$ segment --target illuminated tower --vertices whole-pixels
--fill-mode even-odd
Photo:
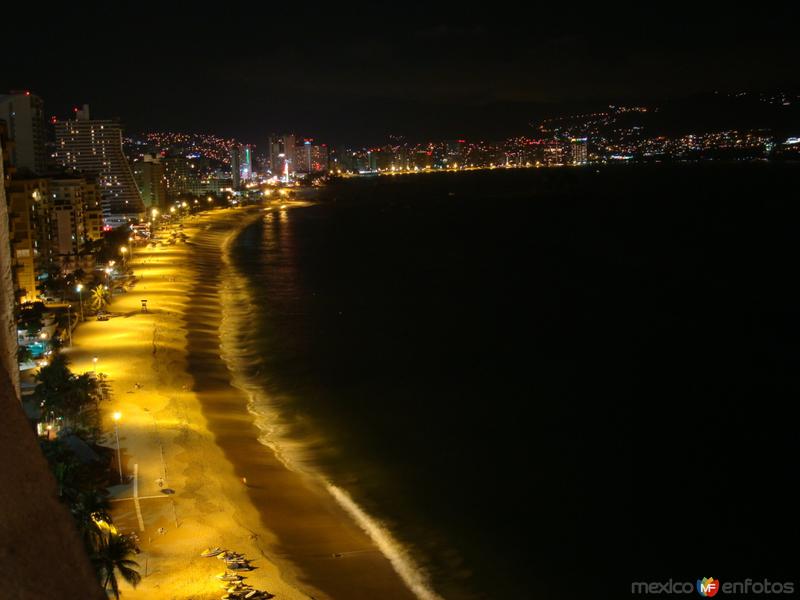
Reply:
[[[244,145],[241,150],[240,165],[240,174],[241,180],[248,181],[252,178],[253,168],[252,145]]]

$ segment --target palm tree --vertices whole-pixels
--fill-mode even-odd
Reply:
[[[97,540],[97,545],[92,559],[104,590],[110,589],[117,600],[120,595],[116,572],[135,588],[141,580],[141,576],[136,569],[139,567],[138,563],[129,558],[136,550],[136,546],[133,540],[128,536],[120,534],[113,525],[101,520],[95,520],[99,533]]]
[[[108,291],[103,285],[99,285],[93,289],[91,297],[91,305],[94,310],[99,312],[105,309],[108,303]]]
[[[33,359],[32,354],[30,350],[27,346],[23,345],[19,345],[17,353],[17,360],[19,364],[25,363]]]
[[[34,398],[39,401],[41,406],[45,412],[52,410],[60,415],[64,413],[64,398],[69,392],[72,374],[68,367],[67,359],[62,355],[58,355],[47,365],[40,368],[36,375],[37,384],[34,391]]]
[[[62,355],[57,355],[49,364],[39,369],[36,377],[37,385],[34,391],[34,398],[40,402],[40,406],[47,412],[51,411],[70,420],[73,425],[80,425],[90,429],[95,426],[96,414],[86,414],[85,408],[92,403],[96,408],[102,396],[97,382],[92,379],[90,374],[86,373],[76,376],[70,371],[66,358]]]
[[[93,553],[95,548],[99,547],[103,532],[98,526],[98,522],[112,523],[110,512],[110,503],[107,490],[100,487],[95,487],[91,489],[79,492],[70,503],[70,510],[74,518],[85,544],[89,551]]]

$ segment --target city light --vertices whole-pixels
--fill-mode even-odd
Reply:
[[[622,561],[606,541],[627,541],[630,574],[656,572],[690,540],[705,543],[713,564],[732,569],[742,548],[772,551],[762,566],[777,572],[795,513],[782,484],[796,467],[791,403],[795,299],[790,292],[797,225],[793,206],[800,159],[800,91],[796,84],[796,15],[772,6],[678,9],[671,6],[535,8],[535,20],[513,6],[495,5],[473,14],[458,4],[435,16],[431,7],[371,4],[281,19],[270,6],[188,7],[174,20],[145,6],[123,19],[79,7],[77,19],[30,3],[26,19],[4,13],[4,78],[20,84],[0,92],[0,225],[4,326],[0,384],[8,450],[0,504],[13,535],[3,542],[4,594],[15,597],[111,597],[336,598],[475,597],[602,596],[610,584],[595,577]],[[713,597],[730,573],[697,572],[680,587]]]

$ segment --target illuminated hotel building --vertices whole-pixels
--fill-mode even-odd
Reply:
[[[570,140],[571,162],[574,165],[584,165],[588,163],[587,138],[573,138]]]
[[[268,143],[268,159],[271,172],[275,175],[281,175],[285,173],[287,163],[289,166],[289,171],[294,171],[295,151],[295,137],[292,133],[282,135],[270,135]]]
[[[17,178],[12,179],[7,190],[7,197],[9,212],[9,226],[13,284],[17,299],[22,302],[36,302],[38,265],[41,257],[47,253],[48,233],[49,223],[46,202],[49,189],[47,178]]]
[[[323,144],[322,145],[314,144],[312,139],[305,139],[302,145],[296,146],[294,154],[294,171],[300,173],[319,173],[327,170],[328,160],[328,150],[327,145]]]
[[[103,235],[103,225],[102,200],[99,187],[94,180],[86,179],[84,184],[83,199],[84,233],[86,240],[93,241],[99,240]]]
[[[557,166],[567,164],[568,158],[568,149],[561,140],[548,140],[543,143],[543,161],[546,166]]]
[[[52,258],[58,257],[62,258],[77,255],[82,248],[85,238],[84,215],[84,196],[85,180],[81,177],[60,177],[49,180],[49,192],[47,203],[50,213],[50,247]]]
[[[167,203],[167,189],[165,167],[159,160],[151,155],[145,155],[143,160],[135,161],[132,166],[135,179],[143,202],[146,208],[150,209],[154,207],[161,208],[165,207]]]
[[[97,176],[103,200],[104,214],[107,222],[112,215],[116,216],[118,223],[121,218],[141,218],[144,214],[144,207],[132,171],[122,151],[122,129],[118,122],[111,120],[90,120],[88,104],[81,110],[75,109],[75,119],[55,122],[56,144],[55,158],[59,165],[87,174]]]
[[[168,156],[161,159],[164,168],[163,175],[165,184],[167,201],[172,202],[177,201],[181,195],[195,193],[199,187],[199,177],[194,164],[191,160],[183,156]]]
[[[312,140],[305,139],[302,145],[298,145],[295,149],[294,171],[301,173],[309,173],[311,170],[311,158]]]
[[[323,172],[328,170],[329,152],[326,144],[322,144],[320,145],[313,145],[311,149],[311,172],[316,173]]]

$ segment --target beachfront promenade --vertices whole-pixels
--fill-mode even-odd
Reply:
[[[116,424],[119,435],[124,481],[112,487],[112,517],[122,533],[137,532],[142,552],[137,557],[143,579],[135,591],[121,583],[126,598],[217,599],[224,593],[216,576],[225,570],[223,561],[199,556],[206,548],[217,547],[245,554],[257,569],[246,573],[246,583],[283,599],[409,600],[436,596],[414,593],[398,549],[380,546],[368,529],[338,503],[321,478],[289,468],[260,440],[262,433],[248,409],[248,396],[233,384],[231,374],[220,353],[220,324],[224,322],[224,299],[231,291],[230,269],[222,258],[222,245],[246,224],[264,218],[264,208],[211,210],[183,221],[187,242],[134,248],[129,260],[137,279],[134,287],[113,297],[107,322],[90,317],[74,331],[72,347],[65,350],[74,372],[96,371],[104,375],[111,391],[101,410],[109,448],[116,448],[114,413],[121,414]],[[169,237],[169,229],[157,232],[161,239]],[[147,300],[147,312],[142,312],[142,300]]]
[[[247,583],[283,598],[308,598],[282,581],[277,568],[264,557],[271,542],[246,496],[246,489],[214,442],[208,430],[185,367],[186,332],[183,327],[182,313],[191,301],[191,281],[184,267],[196,232],[190,219],[185,226],[190,243],[150,247],[135,247],[129,261],[138,279],[132,290],[114,295],[110,308],[113,317],[103,322],[90,317],[74,332],[74,346],[64,349],[75,372],[95,371],[106,375],[112,395],[103,405],[103,427],[109,434],[107,445],[115,447],[113,412],[122,414],[117,423],[125,482],[112,487],[112,515],[120,531],[137,533],[142,551],[136,558],[143,579],[135,592],[125,582],[121,585],[126,598],[219,598],[222,593],[216,575],[224,570],[222,561],[198,556],[205,547],[219,546],[245,553],[258,568],[247,574]],[[148,313],[141,311],[141,299],[148,300]]]

